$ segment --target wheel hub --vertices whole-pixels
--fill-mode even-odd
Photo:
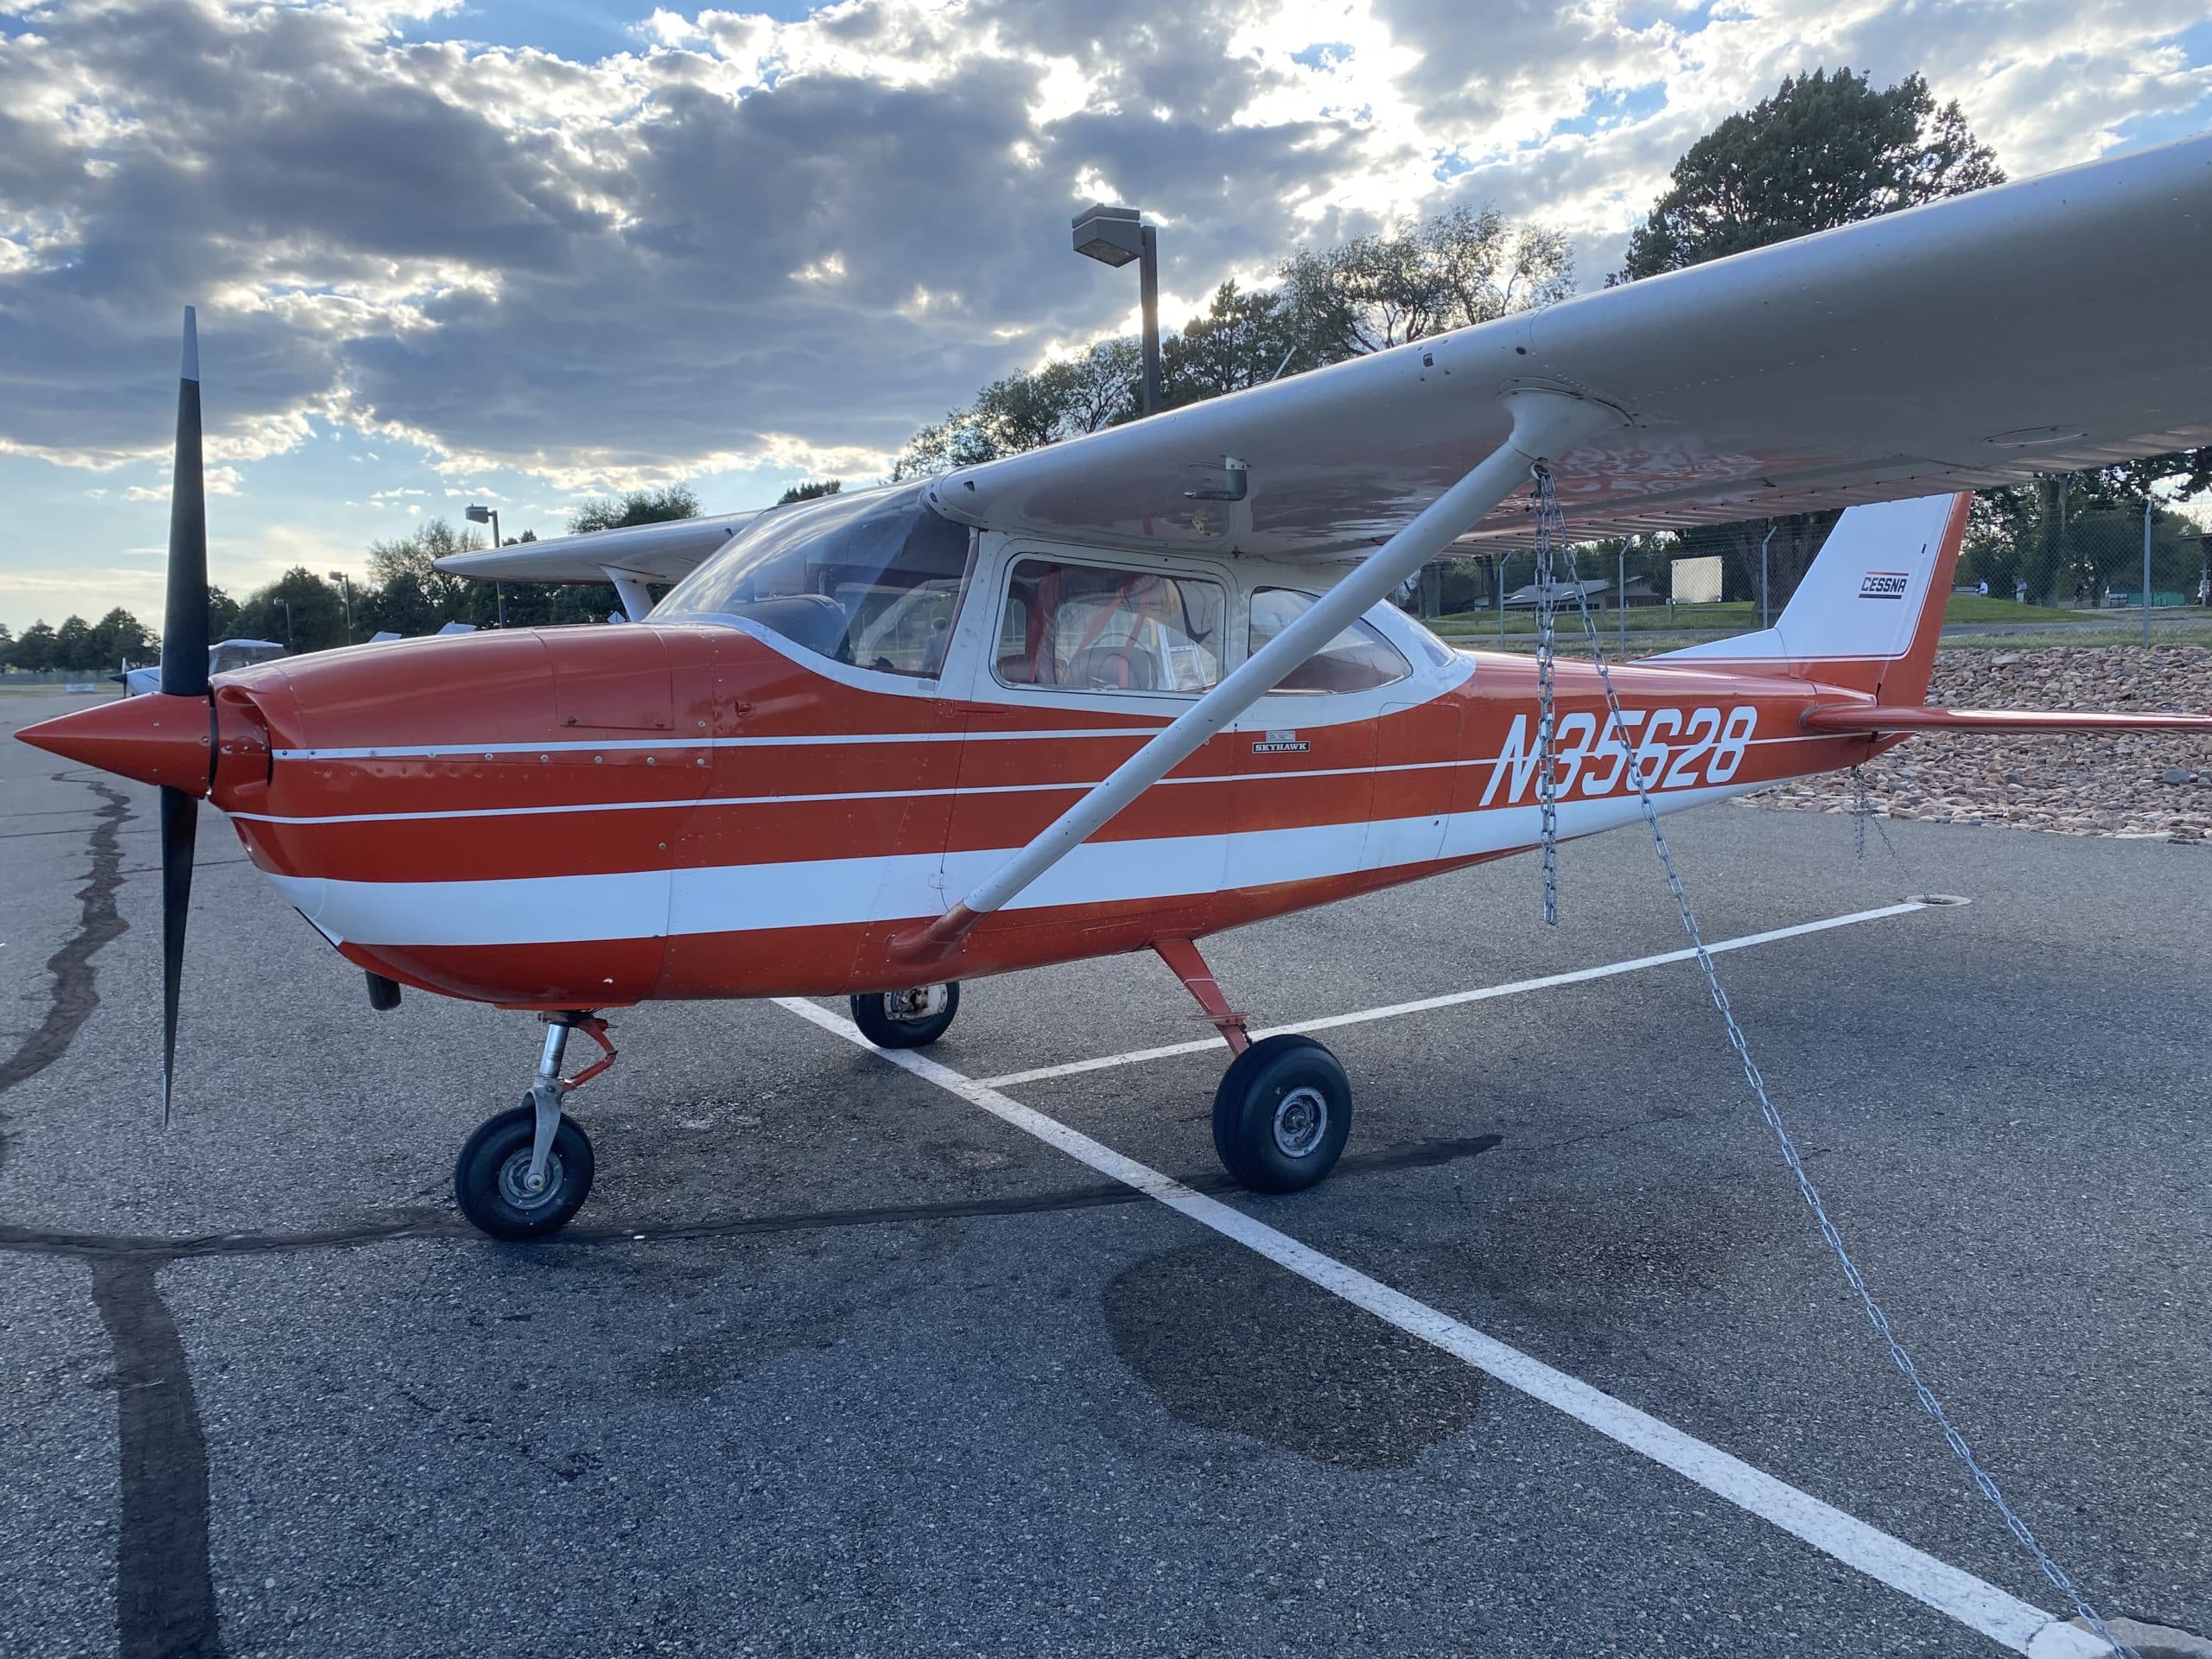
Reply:
[[[1326,1099],[1316,1088],[1302,1085],[1287,1091],[1276,1105],[1272,1128],[1275,1147],[1285,1157],[1301,1158],[1311,1154],[1321,1142],[1327,1130],[1329,1109]]]
[[[942,1012],[948,1000],[948,992],[944,984],[935,984],[906,991],[885,994],[883,1002],[886,1015],[890,1020],[899,1024],[918,1024],[925,1022]]]
[[[501,1199],[517,1210],[526,1212],[538,1210],[554,1202],[562,1189],[563,1175],[562,1161],[556,1152],[549,1157],[544,1182],[539,1190],[532,1193],[527,1182],[532,1152],[527,1145],[510,1155],[500,1166],[497,1184]]]

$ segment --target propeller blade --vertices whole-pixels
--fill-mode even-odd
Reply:
[[[184,314],[161,667],[161,690],[167,695],[206,697],[209,693],[209,619],[200,375],[194,308],[187,307]],[[181,969],[196,839],[197,797],[165,785],[159,798],[162,896],[163,1032],[162,1103],[163,1127],[169,1122]]]
[[[163,1012],[162,1096],[162,1125],[166,1128],[169,1122],[183,952],[194,868],[198,801],[195,797],[175,787],[164,786],[160,790],[160,834],[162,885],[162,982]]]
[[[209,627],[207,545],[201,450],[201,414],[195,308],[184,310],[182,354],[172,483],[172,501],[161,667],[161,690],[172,696],[205,696],[208,693]]]

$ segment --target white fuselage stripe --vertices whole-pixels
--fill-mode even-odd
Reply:
[[[294,816],[238,811],[230,815],[241,820],[295,826],[524,817],[599,812],[719,808],[1049,792],[1077,793],[1097,787],[1096,782],[1070,781],[1053,783],[963,785],[941,788],[716,797],[391,812]],[[1493,769],[1503,764],[1497,757],[1404,763],[1364,767],[1321,768],[1166,778],[1157,786],[1236,785],[1466,769]],[[1751,739],[1750,747],[1834,741],[1853,734],[1827,732]]]
[[[269,880],[315,925],[332,938],[363,945],[447,946],[569,943],[864,924],[935,915],[1003,863],[1013,848],[485,880],[378,882],[270,874]],[[1414,817],[1199,836],[1085,842],[1008,907],[1013,910],[1184,898],[1399,866],[1497,854],[1533,844],[1540,835],[1540,808],[1531,804]],[[1594,834],[1635,820],[1641,812],[1634,796],[1561,802],[1557,811],[1562,837]],[[1662,792],[1653,798],[1662,811],[1674,811],[1766,786],[1764,780]]]
[[[618,752],[892,744],[1153,737],[1163,728],[1154,727],[1001,731],[958,731],[872,734],[826,734],[739,737],[686,737],[672,733],[662,737],[507,743],[449,743],[430,746],[275,749],[271,754],[277,760],[313,761],[353,760],[492,758],[501,754]]]
[[[2012,1650],[2040,1659],[2082,1659],[2107,1649],[2088,1633],[2059,1624],[2047,1612],[1682,1430],[1404,1294],[1223,1201],[1205,1195],[915,1050],[875,1050],[849,1021],[802,998],[778,998],[779,1007],[944,1090],[1400,1330],[1464,1362],[1820,1551]]]

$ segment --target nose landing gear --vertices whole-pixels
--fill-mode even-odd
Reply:
[[[539,1066],[529,1094],[520,1106],[486,1120],[468,1139],[457,1159],[454,1179],[456,1203],[469,1223],[495,1239],[520,1240],[543,1236],[568,1224],[586,1199],[594,1174],[592,1148],[583,1129],[563,1115],[564,1096],[605,1071],[617,1058],[604,1020],[584,1010],[545,1017],[548,1026]],[[560,1071],[569,1033],[580,1028],[604,1051],[604,1056],[573,1077],[563,1078]]]

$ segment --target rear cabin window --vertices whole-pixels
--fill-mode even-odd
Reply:
[[[1407,660],[1371,624],[1357,620],[1277,684],[1276,691],[1318,693],[1347,693],[1378,688],[1409,677],[1413,671]],[[1314,595],[1294,590],[1261,588],[1251,598],[1248,652],[1256,652],[1315,602]]]
[[[1220,679],[1226,609],[1226,594],[1220,584],[1205,579],[1025,557],[1014,564],[997,644],[995,677],[1005,685],[1096,692],[1194,693],[1207,690]]]

